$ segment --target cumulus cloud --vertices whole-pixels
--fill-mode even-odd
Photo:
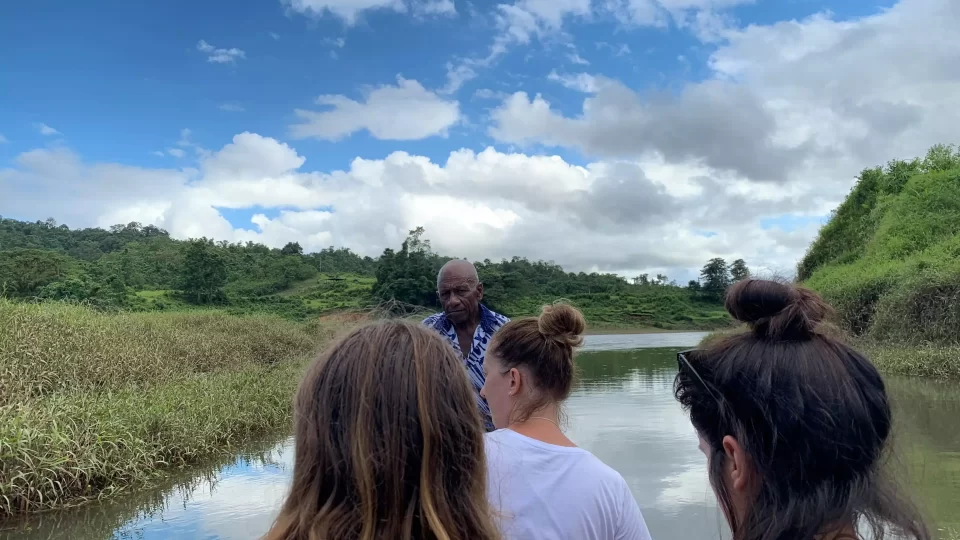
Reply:
[[[569,89],[575,90],[585,93],[596,93],[609,82],[606,78],[594,76],[586,73],[580,73],[575,75],[567,74],[560,75],[555,69],[548,76],[548,80],[557,82]]]
[[[317,111],[297,109],[294,113],[303,121],[290,127],[290,134],[297,139],[311,137],[328,140],[338,140],[358,131],[367,130],[374,138],[386,140],[415,140],[437,135],[445,135],[448,129],[460,120],[460,110],[458,101],[443,99],[435,93],[424,88],[419,82],[398,77],[397,86],[383,86],[367,91],[363,101],[357,101],[342,95],[323,95],[316,99],[317,104],[325,106],[327,110]]]
[[[573,107],[531,92],[506,95],[491,114],[493,138],[521,148],[563,147],[577,150],[587,164],[493,148],[456,150],[439,159],[397,151],[379,159],[356,158],[345,170],[307,173],[306,159],[288,144],[252,133],[240,133],[217,151],[201,151],[183,133],[178,148],[197,148],[198,170],[149,169],[87,162],[64,148],[34,150],[21,155],[11,168],[0,170],[0,215],[51,216],[72,226],[104,225],[135,220],[165,227],[178,237],[205,235],[235,241],[254,240],[278,247],[294,239],[310,250],[338,244],[372,256],[399,245],[408,230],[422,224],[439,252],[478,259],[523,256],[553,260],[573,270],[661,271],[672,277],[690,276],[709,257],[744,258],[753,266],[788,274],[816,231],[817,223],[844,197],[858,171],[896,157],[911,158],[937,142],[954,142],[960,115],[960,68],[954,51],[960,50],[960,5],[950,0],[904,0],[871,16],[839,21],[825,13],[794,21],[740,28],[727,22],[701,24],[717,41],[704,78],[669,92],[639,91],[598,75],[554,72],[546,78],[582,93]],[[366,90],[361,99],[322,95],[320,111],[297,111],[303,123],[290,127],[295,136],[335,140],[364,129],[379,139],[408,140],[443,134],[460,119],[459,104],[402,77],[396,84]],[[514,39],[532,39],[573,16],[591,17],[574,1],[520,3]],[[654,6],[675,21],[692,13],[721,11],[733,1],[662,0]],[[223,218],[217,208],[248,209],[271,209],[236,227]],[[478,99],[500,98],[495,86],[474,93]],[[612,3],[638,10],[650,2]],[[788,215],[804,226],[778,226]],[[567,14],[548,11],[559,5]]]
[[[454,151],[442,162],[398,151],[382,159],[355,159],[346,171],[302,172],[306,160],[287,144],[253,133],[240,133],[219,150],[200,160],[198,171],[149,169],[86,163],[68,150],[36,150],[22,155],[14,168],[0,171],[0,201],[16,201],[16,210],[27,215],[51,215],[72,226],[101,226],[130,221],[153,223],[182,238],[204,236],[235,241],[259,241],[275,247],[297,240],[309,251],[337,244],[371,256],[398,245],[410,229],[423,224],[438,251],[477,259],[522,256],[555,261],[574,270],[634,271],[655,268],[677,275],[713,256],[746,256],[761,250],[783,263],[796,253],[793,247],[779,254],[777,238],[744,216],[758,218],[782,211],[793,194],[780,192],[742,192],[730,178],[701,179],[711,171],[703,167],[675,166],[662,161],[601,161],[579,167],[558,157],[505,153],[494,149]],[[247,225],[233,226],[216,209],[255,207],[277,210],[275,215],[255,214]],[[707,222],[716,236],[708,238],[698,234]],[[79,199],[91,202],[82,206],[74,204]],[[0,202],[0,214],[10,212]]]
[[[200,40],[197,45],[197,50],[203,53],[207,56],[207,61],[213,63],[229,63],[234,64],[239,59],[245,59],[246,55],[244,51],[237,48],[218,48],[208,43],[204,40]]]
[[[38,131],[41,134],[45,136],[51,136],[60,135],[60,132],[57,130],[44,123],[37,123],[33,125]]]
[[[183,158],[185,155],[185,151],[179,148],[169,148],[167,151],[169,155],[174,156],[172,157]]]
[[[490,132],[497,140],[518,144],[544,144],[574,148],[598,157],[633,157],[656,154],[677,162],[695,161],[715,169],[732,171],[755,181],[789,182],[811,172],[821,177],[850,177],[861,166],[881,163],[895,156],[911,157],[936,142],[951,142],[960,109],[960,68],[953,51],[960,50],[960,36],[952,30],[960,21],[960,6],[948,0],[903,0],[892,9],[853,21],[835,21],[823,13],[803,20],[724,31],[724,43],[709,57],[712,77],[670,93],[639,93],[618,83],[592,89],[588,79],[552,74],[550,78],[593,94],[584,99],[579,115],[564,114],[542,96],[515,92],[493,112]],[[673,8],[699,7],[701,2],[675,2]],[[849,186],[846,181],[829,186],[841,193]],[[883,63],[882,73],[871,68]]]

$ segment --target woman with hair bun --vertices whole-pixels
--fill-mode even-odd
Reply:
[[[486,380],[480,394],[487,400],[496,430],[486,435],[488,496],[494,509],[499,511],[500,529],[506,539],[571,540],[649,540],[650,536],[635,500],[622,476],[587,451],[579,448],[567,438],[560,427],[561,404],[570,394],[574,380],[574,350],[582,344],[585,322],[581,313],[569,305],[560,303],[544,307],[540,317],[519,319],[506,324],[492,337],[483,365]]]
[[[707,459],[710,482],[731,529],[733,540],[833,540],[862,538],[928,540],[931,534],[913,505],[887,477],[883,467],[892,425],[890,404],[882,377],[867,358],[835,337],[820,324],[832,311],[816,293],[804,288],[767,280],[742,280],[727,291],[726,308],[734,318],[747,324],[750,330],[708,343],[704,347],[678,354],[679,371],[675,381],[675,397],[689,413]]]

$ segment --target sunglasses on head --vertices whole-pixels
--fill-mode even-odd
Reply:
[[[686,370],[693,374],[699,381],[704,388],[719,402],[719,397],[700,375],[691,363],[688,357],[697,351],[697,349],[687,349],[677,353],[678,371],[683,372]]]

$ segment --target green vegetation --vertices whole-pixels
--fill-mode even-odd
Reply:
[[[289,420],[291,397],[304,363],[339,327],[335,322],[300,324],[272,317],[238,317],[208,312],[101,314],[89,308],[54,303],[28,304],[0,300],[0,456],[0,518],[106,496],[160,479],[163,472],[225,454],[256,435],[284,428]]]
[[[538,314],[542,305],[562,298],[583,310],[592,331],[616,330],[659,329],[709,329],[729,326],[729,320],[719,301],[719,295],[712,289],[697,287],[681,288],[661,274],[653,281],[646,275],[637,276],[632,282],[613,274],[568,273],[555,264],[516,257],[496,263],[486,260],[475,263],[485,291],[485,303],[498,312],[514,317]],[[399,251],[386,250],[380,258],[372,293],[379,302],[399,301],[399,307],[406,304],[439,309],[436,287],[437,272],[449,258],[433,253],[430,242],[424,238],[424,230],[419,228],[411,232]],[[713,263],[723,275],[724,285],[731,280],[726,264],[721,258]]]
[[[399,250],[388,249],[378,258],[363,257],[343,248],[331,248],[308,254],[294,241],[277,250],[256,243],[234,244],[207,239],[173,240],[163,229],[134,223],[104,229],[71,229],[52,220],[30,223],[0,218],[0,297],[21,301],[52,300],[80,303],[102,311],[134,312],[204,310],[240,315],[273,315],[302,322],[341,311],[366,311],[385,305],[403,313],[438,309],[435,285],[437,270],[451,257],[434,254],[422,228],[412,231]],[[629,280],[615,274],[566,272],[555,264],[516,257],[498,262],[486,260],[477,264],[491,307],[512,317],[537,314],[541,305],[564,297],[582,309],[594,331],[661,329],[713,329],[729,324],[720,302],[724,286],[749,274],[742,259],[729,266],[721,259],[713,259],[704,269],[702,279],[681,287],[663,275],[641,275]]]
[[[840,323],[874,352],[875,361],[886,370],[905,374],[960,378],[960,266],[960,153],[951,146],[938,145],[930,149],[925,158],[908,161],[895,160],[882,167],[864,170],[849,196],[836,210],[798,266],[798,278],[821,293],[837,308]]]

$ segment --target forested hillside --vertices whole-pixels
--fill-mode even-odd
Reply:
[[[132,223],[104,229],[70,229],[51,220],[30,223],[0,218],[0,296],[14,300],[79,302],[102,310],[151,311],[155,310],[218,309],[237,314],[269,313],[300,320],[342,310],[365,310],[383,306],[402,311],[437,309],[436,272],[451,257],[433,253],[422,228],[412,232],[399,250],[388,249],[377,259],[361,256],[345,248],[330,247],[317,253],[305,253],[295,241],[278,250],[254,243],[236,244],[208,239],[176,240],[155,226]],[[567,272],[555,264],[516,257],[498,262],[486,260],[476,263],[486,289],[486,303],[512,317],[536,313],[542,304],[564,298],[581,307],[594,327],[625,328],[715,328],[729,323],[719,300],[725,285],[748,274],[743,260],[729,266],[720,258],[707,263],[702,279],[682,287],[662,276],[641,275],[629,280],[613,274]]]
[[[882,167],[864,170],[849,196],[836,210],[798,266],[798,277],[820,292],[837,307],[843,324],[857,335],[896,342],[953,344],[960,341],[960,152],[950,146],[939,145],[930,149],[925,158],[908,161],[895,160]]]

